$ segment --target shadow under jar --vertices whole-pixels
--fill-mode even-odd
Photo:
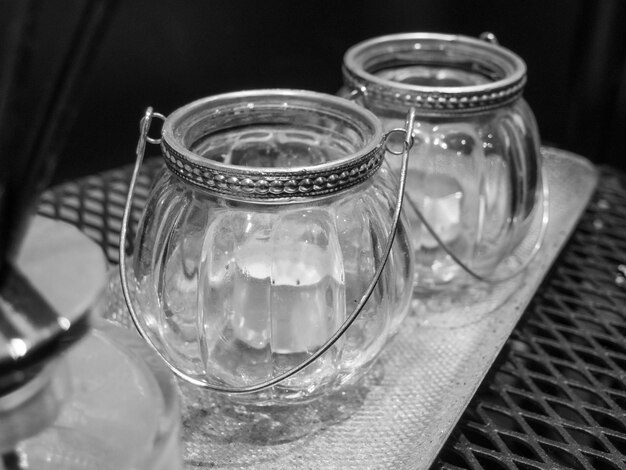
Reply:
[[[397,189],[384,158],[386,139],[379,120],[370,112],[345,99],[312,92],[283,90],[258,90],[213,96],[181,107],[165,119],[162,132],[162,150],[166,165],[153,186],[140,223],[132,257],[126,268],[130,297],[139,329],[178,374],[199,386],[233,388],[255,385],[287,371],[312,355],[332,336],[358,304],[382,260],[392,224]],[[338,341],[308,367],[268,389],[248,394],[231,395],[239,401],[261,404],[281,404],[306,401],[361,378],[408,312],[414,274],[412,252],[404,225],[399,223],[393,247],[377,286],[354,323]]]
[[[410,156],[405,205],[416,262],[416,292],[426,295],[470,285],[480,276],[489,279],[521,243],[541,208],[542,190],[540,142],[535,119],[522,94],[526,78],[526,65],[517,55],[491,41],[462,36],[427,33],[409,33],[374,38],[353,46],[345,53],[343,69],[347,92],[381,119],[386,130],[402,127],[409,108],[415,108],[416,116],[413,132],[414,143]],[[391,168],[397,168],[397,161],[390,160]]]

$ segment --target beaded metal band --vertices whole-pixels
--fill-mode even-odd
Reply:
[[[483,34],[480,39],[464,36],[433,33],[404,33],[377,37],[362,42],[350,48],[344,56],[343,71],[345,84],[355,96],[361,95],[367,106],[375,104],[406,108],[411,107],[425,115],[437,115],[451,113],[474,113],[489,110],[509,104],[521,96],[526,80],[526,66],[522,59],[510,50],[499,46],[493,34]],[[430,84],[413,83],[384,78],[377,75],[377,71],[405,67],[419,66],[434,71],[447,67],[485,76],[487,83],[460,82],[454,86],[437,85],[436,81]]]
[[[384,147],[383,142],[372,151],[356,159],[332,165],[321,165],[317,171],[315,167],[290,171],[275,172],[266,169],[262,170],[246,167],[232,167],[228,170],[211,166],[209,160],[205,166],[192,162],[175,150],[164,138],[161,145],[167,167],[175,174],[186,181],[208,191],[239,199],[276,201],[309,198],[335,193],[353,186],[371,177],[381,166],[384,155]]]
[[[344,66],[343,71],[345,82],[350,89],[362,91],[366,98],[373,98],[385,103],[406,107],[410,107],[425,111],[451,111],[468,112],[484,111],[508,104],[521,96],[527,78],[524,76],[514,83],[499,87],[493,86],[488,91],[478,92],[453,92],[447,93],[442,91],[428,92],[395,88],[367,82],[360,79]]]

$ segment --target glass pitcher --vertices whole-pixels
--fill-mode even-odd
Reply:
[[[142,122],[146,142],[161,143],[165,166],[150,192],[138,229],[131,257],[127,263],[122,249],[121,267],[126,301],[138,329],[178,375],[199,386],[228,393],[241,401],[262,404],[303,402],[359,379],[400,325],[409,308],[413,276],[412,249],[396,202],[397,187],[384,160],[389,134],[384,134],[379,120],[371,112],[347,100],[319,93],[288,90],[259,90],[218,95],[190,103],[166,117],[148,111],[147,116],[164,120],[161,139],[148,138],[145,118]],[[354,320],[342,335],[341,327]]]
[[[519,274],[538,250],[547,224],[547,188],[542,181],[541,159],[539,134],[533,113],[522,97],[526,76],[526,65],[516,54],[498,45],[492,35],[487,34],[481,39],[462,36],[427,33],[411,33],[385,36],[368,40],[351,47],[344,56],[343,70],[347,93],[381,119],[385,129],[393,129],[403,121],[410,108],[416,113],[405,204],[416,261],[416,292],[430,295],[437,292],[450,291],[477,281],[495,282]],[[535,218],[541,220],[541,227],[534,246],[502,272],[495,272],[521,244]],[[397,161],[390,160],[391,167],[397,167]]]

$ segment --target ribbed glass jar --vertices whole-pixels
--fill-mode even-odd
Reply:
[[[526,64],[515,54],[491,41],[461,36],[426,33],[408,33],[374,38],[353,46],[345,53],[343,68],[347,92],[357,97],[357,101],[381,118],[385,130],[402,127],[409,108],[415,108],[417,117],[413,129],[414,144],[410,155],[406,210],[416,262],[416,291],[429,292],[453,288],[473,280],[454,258],[455,257],[480,276],[491,277],[499,264],[513,252],[527,233],[541,206],[542,189],[540,139],[533,113],[521,96],[526,79]],[[436,236],[425,226],[424,218]],[[395,168],[397,160],[389,163]]]
[[[383,257],[396,201],[396,186],[384,161],[385,139],[379,120],[370,112],[347,100],[314,92],[282,90],[260,90],[214,96],[183,106],[165,119],[162,134],[162,149],[166,166],[150,192],[127,271],[131,298],[145,336],[180,375],[197,382],[229,387],[249,386],[268,380],[302,362],[326,342],[358,304]],[[354,381],[364,373],[393,334],[408,311],[413,275],[412,252],[404,225],[400,224],[389,259],[378,285],[357,320],[331,348],[303,371],[264,391],[238,396],[240,400],[262,404],[304,401]]]

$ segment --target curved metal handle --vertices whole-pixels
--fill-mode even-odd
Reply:
[[[405,196],[411,208],[416,214],[421,222],[426,228],[430,234],[447,255],[451,257],[456,264],[465,272],[478,281],[492,284],[503,282],[514,278],[521,274],[535,257],[542,247],[547,231],[549,220],[549,190],[545,171],[542,166],[542,187],[541,224],[537,239],[530,254],[526,258],[515,270],[507,274],[500,276],[490,276],[482,275],[473,270],[469,265],[459,258],[445,242],[441,238],[409,195]]]
[[[344,96],[345,98],[358,104],[368,109],[369,109],[366,104],[366,99],[368,95],[368,91],[366,85],[362,85],[359,87],[345,87],[346,93]],[[412,107],[409,111],[410,114],[413,108]],[[357,103],[360,99],[361,103]],[[414,109],[412,114],[415,114]]]
[[[230,387],[213,384],[205,380],[190,376],[176,367],[155,345],[150,336],[141,323],[132,303],[126,275],[126,253],[125,246],[134,190],[136,182],[144,157],[146,142],[155,143],[160,143],[160,139],[149,139],[148,133],[153,116],[165,119],[162,115],[153,112],[152,108],[148,108],[145,113],[140,124],[141,133],[136,153],[136,161],[130,183],[123,216],[120,240],[120,275],[123,295],[132,320],[140,334],[165,362],[174,373],[181,378],[197,386],[219,392],[234,394],[240,394],[256,392],[273,386],[285,380],[299,372],[311,364],[332,347],[335,343],[355,321],[371,296],[379,280],[391,252],[401,215],[408,167],[409,150],[413,144],[411,132],[414,123],[415,111],[412,107],[409,112],[403,129],[395,129],[387,133],[383,142],[386,147],[389,135],[393,132],[404,132],[405,136],[402,151],[394,151],[387,148],[390,153],[402,156],[402,163],[398,187],[397,204],[394,210],[391,229],[385,247],[383,260],[376,270],[372,279],[356,307],[334,334],[314,353],[301,363],[286,371],[265,381],[253,385],[238,387]]]

